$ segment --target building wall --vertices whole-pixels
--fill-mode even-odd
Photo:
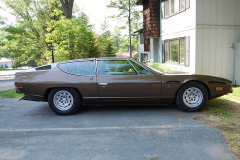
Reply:
[[[240,41],[240,5],[240,0],[230,0],[226,1],[222,0],[196,0],[197,9],[196,20],[197,23],[196,28],[196,74],[206,74],[223,77],[228,79],[233,80],[234,74],[234,49],[232,48],[233,44]]]
[[[172,16],[165,19],[162,19],[162,35],[165,36],[178,33],[187,31],[192,30],[195,28],[196,24],[196,0],[191,0],[190,3],[190,8],[177,14]]]
[[[165,19],[162,19],[162,38],[163,42],[165,40],[189,36],[190,38],[190,65],[191,66],[187,67],[175,65],[173,66],[181,69],[179,70],[191,73],[195,73],[195,64],[196,42],[196,0],[191,0],[190,3],[190,8],[178,14],[172,16]]]
[[[196,0],[196,2],[197,10],[196,8],[197,14],[197,25],[228,25],[226,26],[233,25],[240,25],[240,21],[239,17],[240,13],[240,1],[238,0]]]

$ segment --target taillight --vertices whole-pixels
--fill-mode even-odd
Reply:
[[[23,85],[17,85],[17,88],[23,88]]]

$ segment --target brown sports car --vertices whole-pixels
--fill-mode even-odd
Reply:
[[[185,111],[199,111],[204,107],[208,99],[219,97],[232,91],[232,82],[226,79],[211,76],[201,75],[176,75],[166,74],[132,59],[122,58],[93,58],[89,59],[80,59],[55,63],[31,69],[24,72],[18,72],[15,76],[15,84],[17,93],[23,93],[26,95],[20,99],[24,100],[43,101],[48,101],[50,107],[55,113],[63,115],[72,114],[79,110],[82,105],[107,104],[161,104],[166,105],[175,102],[179,108]]]

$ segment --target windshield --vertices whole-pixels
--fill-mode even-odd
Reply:
[[[147,67],[148,67],[154,71],[160,74],[164,74],[165,73],[161,70],[159,70],[147,65]]]
[[[164,71],[159,70],[152,67],[141,62],[137,61],[137,63],[141,64],[141,65],[151,69],[152,70],[158,74],[160,74],[160,75],[164,74]],[[135,60],[134,62],[136,62]]]

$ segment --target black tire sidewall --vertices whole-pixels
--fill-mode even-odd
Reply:
[[[176,103],[179,108],[183,110],[188,112],[192,112],[201,111],[203,109],[207,102],[208,98],[208,93],[206,87],[202,84],[198,82],[190,82],[188,83],[183,85],[179,90],[176,96]],[[199,89],[202,93],[203,94],[203,98],[202,102],[199,106],[195,107],[188,107],[183,101],[183,95],[185,91],[189,88],[192,88],[190,87],[195,87]]]
[[[63,115],[67,115],[74,114],[80,107],[80,101],[78,93],[73,89],[71,88],[55,88],[51,90],[48,97],[48,101],[49,105],[53,112],[57,113],[55,114]],[[58,91],[67,91],[71,94],[72,94],[74,102],[73,103],[72,107],[69,109],[65,111],[59,110],[54,104],[53,100],[54,96]]]

